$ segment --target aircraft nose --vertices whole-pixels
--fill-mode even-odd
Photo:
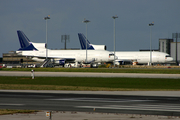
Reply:
[[[170,61],[173,61],[173,58],[171,56]]]
[[[173,61],[173,58],[172,57],[168,57],[166,60],[166,61],[170,62],[168,61]]]
[[[115,60],[118,59],[117,55],[116,57],[115,55]],[[110,58],[112,59],[113,60],[114,60],[114,56]]]
[[[119,58],[117,56],[113,57],[115,56],[111,56],[110,58],[109,56],[109,60],[113,61],[115,58],[115,60]]]

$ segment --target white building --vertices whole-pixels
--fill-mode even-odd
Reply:
[[[177,54],[176,51],[176,42],[171,42],[171,54],[170,52],[171,58],[172,56],[175,61],[176,61],[177,58],[177,61],[180,61],[180,42],[177,42]],[[177,57],[176,58],[176,56],[177,56]]]
[[[176,62],[180,61],[180,42],[177,42],[177,51],[176,48],[176,41],[175,43],[173,39],[159,39],[159,50],[160,52],[164,52],[170,54],[171,57],[173,57],[174,61],[178,61]]]

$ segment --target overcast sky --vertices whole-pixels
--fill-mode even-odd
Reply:
[[[64,43],[61,42],[61,35],[65,34],[70,35],[70,41],[67,45],[67,48],[80,48],[80,45],[78,37],[78,33],[84,33],[86,36],[86,24],[82,22],[85,18],[91,21],[88,25],[88,39],[91,43],[96,44],[104,44],[107,46],[107,50],[112,51],[114,50],[114,40],[113,36],[114,32],[114,26],[113,28],[114,21],[111,16],[117,15],[118,17],[116,20],[116,51],[139,51],[139,49],[150,49],[150,28],[148,25],[149,23],[154,22],[154,26],[152,28],[152,49],[159,49],[159,38],[172,38],[172,33],[176,32],[180,32],[180,0],[0,0],[0,57],[2,57],[2,53],[7,53],[10,51],[14,51],[19,50],[20,46],[17,34],[17,30],[22,30],[26,35],[32,42],[46,42],[46,22],[43,18],[50,15],[50,20],[47,21],[48,25],[48,48],[59,49],[64,47]]]

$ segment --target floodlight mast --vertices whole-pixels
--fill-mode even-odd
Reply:
[[[65,41],[65,45],[64,48],[66,51],[66,42],[69,41],[70,35],[61,35],[61,42]]]
[[[153,64],[152,63],[152,49],[151,51],[152,43],[152,32],[151,27],[154,26],[154,22],[153,22],[149,24],[150,28],[150,60],[149,65]]]
[[[50,19],[50,15],[49,15],[46,17],[43,18],[46,20],[46,60],[48,56],[47,45],[48,41],[47,40],[47,36],[48,38],[47,33],[47,20]]]
[[[91,22],[90,21],[85,19],[85,17],[83,22],[86,23],[86,61],[85,61],[87,64],[87,38],[88,40],[87,33],[87,23]]]
[[[117,16],[112,16],[112,17],[114,20],[114,68],[115,66],[115,41],[116,43],[115,38],[116,40],[115,36],[116,38],[115,31],[115,19],[119,17],[116,15]]]

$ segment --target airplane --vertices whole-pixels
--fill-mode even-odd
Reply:
[[[46,44],[44,43],[35,43],[30,41],[27,37],[22,31],[18,30],[17,32],[21,48],[20,48],[15,52],[18,53],[20,55],[28,57],[31,57],[33,61],[38,61],[42,62],[46,60],[46,57],[48,60],[52,60],[56,63],[60,65],[64,65],[66,63],[75,63],[79,62],[79,63],[92,64],[100,63],[104,62],[108,62],[113,61],[114,57],[114,54],[108,51],[100,50],[87,50],[87,62],[85,63],[86,57],[86,50],[56,50],[46,49]],[[46,52],[47,50],[47,54]]]
[[[150,51],[142,51],[144,52],[140,51],[117,51],[116,50],[115,55],[119,58],[115,60],[115,64],[118,65],[123,64],[125,62],[130,62],[135,65],[136,64],[148,64],[150,62]],[[165,63],[173,61],[173,59],[169,54],[161,52],[153,51],[151,52],[152,54],[152,63]],[[82,33],[78,33],[80,43],[81,47],[82,50],[86,49],[86,40],[87,42],[87,49],[96,50],[106,50],[106,46],[104,45],[98,45],[90,44],[90,43]],[[113,51],[112,53],[114,53]]]

